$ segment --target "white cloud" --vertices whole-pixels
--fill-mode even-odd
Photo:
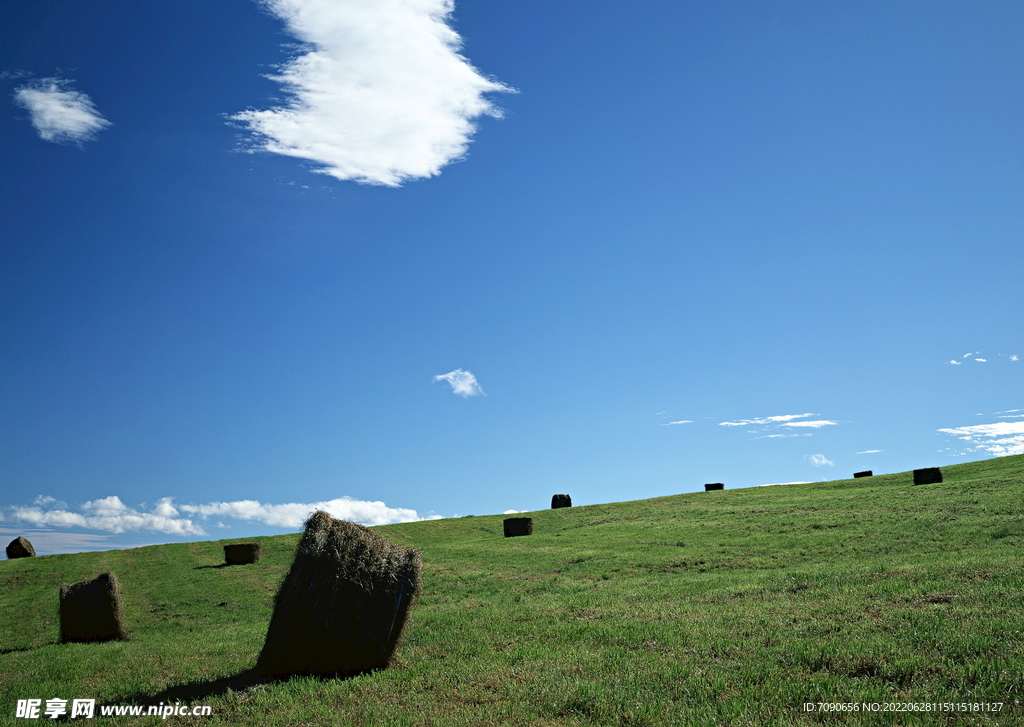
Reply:
[[[1009,359],[1012,361],[1019,361],[1019,356],[1017,355],[1010,355]]]
[[[806,458],[813,467],[834,466],[834,463],[821,454],[815,454],[813,455],[807,455]]]
[[[679,420],[661,424],[660,426],[680,425],[681,424],[693,423],[692,420]]]
[[[997,423],[951,428],[944,428],[939,431],[961,439],[973,445],[968,451],[982,451],[997,456],[1024,454],[1024,422],[999,422]]]
[[[390,508],[380,501],[361,501],[346,497],[326,501],[309,503],[295,503],[273,504],[250,500],[227,502],[215,502],[199,505],[180,505],[179,510],[203,517],[218,516],[260,522],[266,525],[293,528],[299,528],[314,510],[322,510],[336,518],[368,525],[379,525],[422,520],[414,509]]]
[[[975,361],[982,362],[987,362],[987,359],[981,358],[975,358]]]
[[[788,422],[781,424],[781,426],[794,427],[798,427],[819,428],[830,425],[837,425],[838,423],[834,421],[824,420],[813,420],[815,421]]]
[[[251,500],[173,506],[171,497],[161,498],[152,512],[148,513],[127,506],[116,495],[83,503],[78,512],[62,509],[45,509],[41,507],[9,507],[11,517],[37,526],[60,527],[76,527],[115,533],[134,531],[148,531],[176,535],[206,535],[205,530],[192,519],[179,517],[179,511],[204,519],[213,516],[259,522],[269,526],[299,528],[310,514],[317,509],[323,510],[335,517],[367,525],[376,525],[442,518],[438,516],[422,518],[412,509],[392,508],[379,501],[361,501],[346,497],[321,502],[272,504]],[[229,527],[218,521],[215,527]]]
[[[950,360],[949,363],[953,365],[961,365],[961,362],[954,359],[955,360]]]
[[[810,416],[814,416],[813,412],[797,415],[782,415],[759,418],[740,420],[733,422],[721,422],[720,426],[744,426],[753,424],[758,425],[785,422]]]
[[[52,77],[33,81],[16,89],[14,95],[15,102],[29,112],[31,123],[42,139],[57,143],[80,143],[94,138],[97,132],[111,125],[98,111],[88,95],[71,89],[71,81]]]
[[[446,374],[434,376],[432,381],[447,381],[451,386],[453,393],[465,397],[480,395],[484,393],[477,380],[471,372],[457,369]]]
[[[803,481],[793,481],[795,482],[774,483],[770,483],[759,485],[760,487],[773,486],[783,485],[800,484],[808,484],[811,482]]]
[[[463,157],[474,129],[473,119],[483,115],[501,116],[484,94],[513,89],[481,75],[460,53],[461,37],[446,23],[454,7],[453,0],[259,0],[261,4],[285,23],[288,33],[305,44],[299,55],[282,65],[271,79],[281,84],[288,96],[287,104],[264,110],[250,110],[231,116],[252,131],[256,149],[313,161],[319,173],[368,184],[396,186],[407,180],[435,176],[444,165]]]
[[[189,519],[176,519],[160,512],[160,507],[153,513],[146,513],[127,507],[116,495],[84,503],[80,508],[81,512],[73,512],[62,508],[48,509],[41,507],[10,507],[10,513],[13,519],[25,521],[37,526],[66,527],[78,527],[115,533],[122,533],[130,531],[148,531],[179,535],[204,535],[205,531]]]
[[[526,511],[511,510],[507,510],[502,513],[507,515],[510,514],[517,514],[523,512],[528,512]]]
[[[859,454],[878,453],[883,451],[885,450],[879,450],[875,449],[877,450],[868,450],[860,452],[855,453]]]

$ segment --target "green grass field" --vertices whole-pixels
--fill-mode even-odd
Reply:
[[[630,502],[534,512],[534,535],[505,539],[500,515],[400,524],[374,529],[394,542],[422,549],[425,580],[392,669],[348,680],[300,678],[280,683],[254,683],[246,677],[263,643],[275,591],[290,563],[298,534],[263,538],[263,559],[256,565],[221,567],[224,541],[155,546],[125,550],[0,561],[0,724],[38,725],[42,721],[14,718],[17,699],[90,698],[107,705],[200,704],[212,707],[208,717],[108,717],[74,721],[99,725],[618,725],[923,725],[1024,724],[1021,696],[1024,666],[1024,455],[943,467],[943,484],[913,486],[910,472],[852,480],[687,494]],[[95,576],[112,569],[121,583],[131,642],[58,644],[58,586]],[[955,704],[958,711],[884,713],[803,711],[803,703]],[[999,712],[962,711],[965,703],[1002,703]]]

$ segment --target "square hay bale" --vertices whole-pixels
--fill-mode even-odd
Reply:
[[[551,507],[552,509],[568,507],[572,507],[571,497],[567,494],[556,494],[552,496]]]
[[[422,561],[419,550],[398,546],[360,525],[336,519],[321,511],[316,511],[307,521],[292,564],[275,598],[274,610],[255,670],[265,676],[281,678],[296,675],[312,675],[324,677],[344,677],[388,667],[404,627],[409,608],[421,582]]]
[[[6,546],[6,554],[9,559],[28,557],[34,557],[36,554],[32,544],[26,538],[19,536]]]
[[[112,572],[106,572],[92,579],[60,587],[59,613],[60,617],[61,642],[93,642],[128,639],[118,581]]]
[[[510,537],[532,535],[533,529],[532,517],[516,517],[503,520],[503,529],[505,538]]]
[[[704,485],[706,491],[724,490],[724,483],[709,483]]]
[[[873,476],[873,471],[868,470],[854,473],[854,478],[870,477]]]
[[[943,480],[940,468],[936,467],[917,469],[913,471],[914,485],[942,483]]]
[[[258,542],[250,543],[231,544],[223,546],[225,558],[226,565],[235,565],[250,564],[258,562],[261,556],[262,543]]]

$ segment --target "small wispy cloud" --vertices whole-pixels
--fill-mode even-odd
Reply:
[[[679,420],[677,421],[673,421],[661,424],[660,426],[664,426],[679,425],[684,424],[693,423],[692,420]]]
[[[855,454],[859,454],[878,453],[883,451],[885,450],[880,450],[877,449],[873,450],[867,450],[859,452]]]
[[[825,420],[814,420],[812,421],[786,422],[781,424],[781,426],[794,427],[820,428],[825,426],[836,425],[839,423],[835,421]]]
[[[942,428],[937,431],[956,437],[973,445],[967,450],[974,452],[984,452],[996,456],[1002,456],[1024,454],[1024,422],[996,422],[996,423],[950,428]]]
[[[457,369],[445,374],[439,375],[433,377],[434,382],[441,381],[445,381],[450,384],[453,393],[465,397],[480,395],[485,394],[475,376],[471,372],[460,369]]]
[[[115,495],[83,503],[76,511],[67,508],[47,508],[54,498],[37,498],[43,504],[30,507],[9,507],[6,512],[10,518],[40,527],[75,527],[118,534],[128,532],[152,532],[183,536],[208,534],[197,519],[205,520],[210,517],[231,518],[277,527],[298,528],[313,511],[321,509],[338,518],[366,525],[378,525],[438,518],[442,516],[420,517],[415,510],[389,507],[380,501],[361,501],[346,497],[321,502],[272,504],[251,500],[174,505],[171,497],[161,498],[149,512],[127,506]],[[226,527],[221,521],[215,527]]]
[[[84,93],[71,89],[72,82],[66,79],[52,77],[34,80],[16,89],[14,93],[15,103],[29,112],[29,120],[41,138],[49,142],[80,144],[95,138],[96,133],[112,124],[99,113],[90,97]]]
[[[503,512],[502,514],[507,514],[505,515],[512,514],[519,514],[517,513],[528,512],[526,511],[522,511],[511,509]]]
[[[991,358],[982,356],[980,351],[976,352],[970,352],[963,355],[960,360],[954,359],[948,361],[948,365],[962,365],[966,359],[970,359],[974,362],[983,363],[993,362]],[[1007,354],[999,353],[995,359],[999,361],[1006,361],[1015,362],[1019,361],[1019,356],[1015,354]]]
[[[813,412],[797,415],[782,415],[758,418],[746,419],[729,422],[721,422],[719,426],[727,426],[731,427],[736,426],[760,425],[784,422],[788,422],[792,420],[813,416]]]
[[[436,176],[444,165],[463,157],[475,128],[472,120],[483,115],[501,116],[484,94],[514,90],[495,80],[484,77],[460,52],[461,38],[447,23],[454,6],[453,0],[259,0],[264,7],[284,22],[288,33],[303,43],[302,51],[268,77],[281,84],[288,97],[287,104],[264,110],[248,110],[230,117],[252,131],[255,149],[312,161],[316,172],[365,184],[398,186],[406,180]]]
[[[808,455],[804,458],[814,467],[830,466],[834,466],[834,463],[822,454],[814,454],[812,455]]]

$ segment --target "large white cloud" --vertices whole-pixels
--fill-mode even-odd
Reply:
[[[37,498],[37,506],[8,508],[9,518],[41,527],[75,527],[115,533],[146,531],[177,535],[207,535],[206,531],[194,518],[204,519],[213,516],[259,522],[265,525],[298,529],[310,514],[317,509],[323,510],[335,517],[366,525],[378,525],[438,518],[421,518],[415,510],[389,507],[379,501],[361,501],[346,497],[321,502],[272,504],[251,500],[173,506],[173,497],[161,498],[151,512],[143,512],[127,506],[116,495],[83,503],[77,512],[61,507],[45,508],[54,498]],[[193,517],[180,517],[180,511]]]
[[[162,499],[153,513],[140,512],[126,506],[116,495],[83,503],[79,513],[61,508],[49,509],[39,506],[10,508],[11,518],[40,526],[63,527],[77,527],[116,533],[132,531],[147,531],[178,535],[203,535],[206,531],[188,519],[178,519],[167,514],[166,504],[169,504],[169,498]],[[53,498],[37,498],[45,501]]]
[[[232,116],[253,132],[256,149],[309,160],[318,165],[317,171],[339,179],[379,185],[398,186],[405,180],[435,176],[444,165],[463,156],[475,127],[472,120],[482,115],[501,115],[483,94],[513,90],[480,74],[459,52],[461,38],[446,22],[453,9],[453,0],[256,0],[285,23],[288,33],[304,43],[302,51],[269,77],[282,85],[288,97],[287,104],[263,110],[249,110]]]
[[[14,95],[15,102],[29,112],[30,121],[42,139],[57,143],[80,143],[94,138],[96,133],[111,124],[98,111],[88,95],[71,89],[71,82],[66,79],[52,77],[33,81],[16,89]]]
[[[1024,422],[995,422],[997,423],[950,428],[942,428],[937,431],[957,437],[973,445],[968,451],[982,451],[997,456],[1024,454]]]
[[[414,509],[392,508],[380,501],[361,501],[346,497],[326,501],[307,503],[293,503],[273,504],[250,500],[227,502],[216,502],[200,505],[180,505],[179,510],[204,517],[216,516],[261,522],[266,525],[293,528],[299,528],[314,510],[322,510],[336,518],[366,525],[379,525],[422,520]]]

